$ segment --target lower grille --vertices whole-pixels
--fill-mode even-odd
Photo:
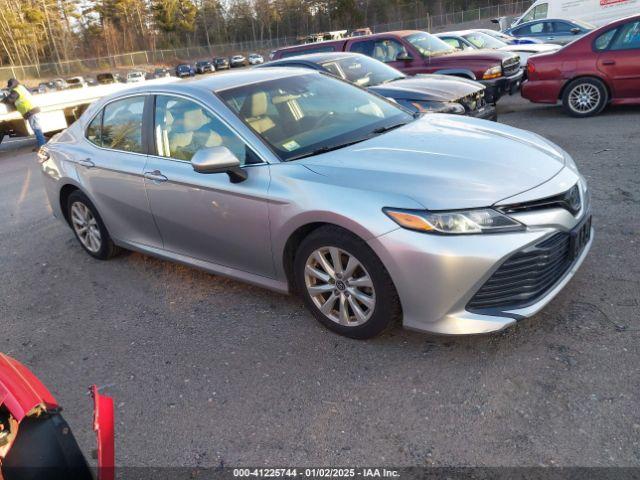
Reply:
[[[568,269],[572,262],[570,254],[570,235],[566,233],[558,233],[545,240],[513,255],[504,262],[478,291],[467,304],[467,310],[494,309],[508,310],[524,307],[536,301],[549,291]]]

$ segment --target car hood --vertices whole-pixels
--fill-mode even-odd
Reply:
[[[490,206],[501,200],[533,188],[549,180],[564,167],[565,162],[562,150],[533,133],[500,124],[491,123],[467,117],[441,114],[429,114],[407,125],[351,146],[298,161],[314,172],[325,177],[326,181],[346,187],[404,195],[432,210],[473,208]]]
[[[457,100],[468,95],[476,93],[484,88],[482,85],[474,81],[445,75],[432,75],[418,75],[368,88],[379,95],[396,99],[415,100],[450,101]]]
[[[486,49],[481,49],[479,50],[470,50],[458,51],[445,55],[432,57],[432,61],[437,61],[438,64],[449,63],[460,65],[460,60],[495,62],[501,62],[515,55],[515,54],[506,51]]]
[[[520,52],[533,53],[542,53],[553,52],[558,50],[562,47],[560,45],[550,44],[519,44],[517,45],[507,45],[500,48],[500,50],[518,53]]]

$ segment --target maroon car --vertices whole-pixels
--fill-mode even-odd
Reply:
[[[274,60],[311,53],[350,51],[367,55],[390,65],[408,75],[433,73],[453,75],[479,81],[486,87],[485,96],[488,102],[494,103],[505,93],[512,93],[519,87],[523,74],[518,56],[510,52],[494,50],[478,50],[458,51],[440,39],[423,31],[413,31],[409,30],[368,35],[339,40],[305,44],[281,49],[274,52]]]
[[[523,83],[521,95],[535,103],[555,103],[561,101],[565,111],[570,115],[576,117],[585,117],[598,114],[609,104],[615,105],[626,104],[640,104],[640,14],[608,24],[571,43],[555,53],[538,55],[529,58],[527,66],[528,80]]]

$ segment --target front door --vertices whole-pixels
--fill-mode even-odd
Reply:
[[[159,95],[156,100],[154,137],[158,156],[150,156],[145,171],[145,184],[152,212],[162,236],[165,250],[203,261],[263,276],[272,276],[274,272],[270,243],[267,194],[270,180],[269,165],[258,161],[257,157],[242,139],[206,108],[199,103],[185,98]],[[198,150],[216,146],[225,146],[239,158],[249,177],[240,183],[232,183],[227,173],[204,174],[195,172],[189,161]]]
[[[147,96],[138,95],[116,100],[106,105],[91,121],[85,133],[87,141],[80,144],[79,149],[74,155],[78,164],[76,168],[80,180],[90,195],[111,236],[117,240],[131,242],[154,247],[162,247],[160,236],[150,211],[146,195],[143,175],[147,157],[142,134],[142,121]]]
[[[599,70],[610,79],[614,98],[640,98],[640,21],[635,21],[623,25],[619,27],[609,43],[600,53],[597,61]],[[598,39],[595,44],[598,45]]]
[[[352,42],[349,46],[349,51],[363,54],[376,59],[389,65],[409,75],[413,74],[412,70],[421,64],[420,60],[413,52],[409,52],[406,46],[397,39],[392,37],[387,38],[378,38],[370,40],[360,40]]]

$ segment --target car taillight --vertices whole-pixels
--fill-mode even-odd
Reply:
[[[527,71],[529,75],[535,72],[535,66],[533,63],[529,62],[527,64]]]

